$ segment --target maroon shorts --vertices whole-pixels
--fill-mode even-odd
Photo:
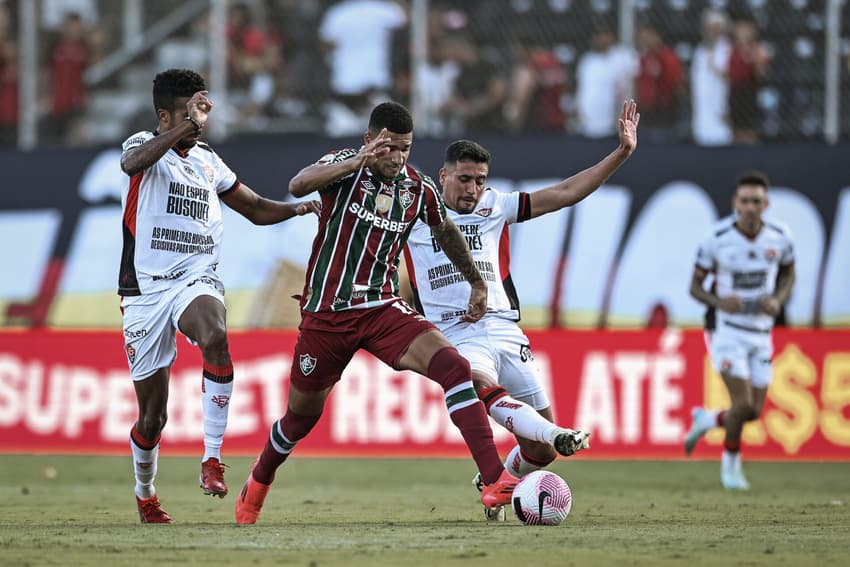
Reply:
[[[290,374],[290,381],[300,390],[322,390],[336,383],[357,350],[364,349],[395,369],[399,369],[399,361],[415,338],[436,328],[403,301],[399,300],[376,308],[346,310],[339,312],[314,313],[303,311]]]

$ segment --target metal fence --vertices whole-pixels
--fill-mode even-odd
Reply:
[[[150,86],[154,73],[169,66],[194,67],[205,73],[217,106],[213,136],[221,138],[244,132],[314,132],[340,136],[360,133],[369,108],[377,100],[392,98],[409,104],[417,119],[417,135],[536,132],[543,131],[599,137],[612,135],[616,104],[627,96],[636,96],[642,109],[644,138],[691,141],[704,145],[850,140],[850,114],[841,112],[850,102],[850,12],[844,0],[389,0],[198,0],[176,3],[169,0],[6,0],[0,3],[0,91],[4,108],[0,115],[0,143],[22,147],[114,143],[135,128],[151,128]],[[85,101],[56,109],[62,92],[83,91]],[[69,13],[79,13],[78,31],[65,30]],[[68,53],[83,58],[69,63]]]

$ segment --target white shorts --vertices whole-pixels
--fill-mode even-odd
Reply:
[[[224,304],[224,287],[215,272],[209,271],[202,274],[197,274],[174,281],[172,287],[164,291],[136,296],[127,296],[122,298],[121,304],[123,315],[123,331],[125,339],[125,348],[131,375],[134,381],[143,380],[162,368],[171,366],[176,358],[176,332],[181,315],[196,298],[205,295],[213,296]]]
[[[515,322],[500,318],[486,316],[475,324],[454,324],[444,332],[449,340],[470,363],[472,370],[480,372],[490,377],[502,386],[515,398],[528,404],[537,411],[551,406],[539,377],[539,370],[533,359],[528,339]]]
[[[719,373],[749,380],[754,388],[767,388],[772,379],[772,361],[773,347],[770,333],[758,333],[725,328],[721,329],[719,325],[711,337],[710,346],[710,352],[715,370]]]

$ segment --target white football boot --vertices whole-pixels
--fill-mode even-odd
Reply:
[[[721,464],[721,483],[726,490],[738,490],[745,491],[751,488],[742,470],[740,453],[736,453],[732,456],[724,452]]]
[[[716,419],[712,413],[701,407],[696,407],[692,409],[692,424],[691,428],[686,435],[684,441],[684,448],[686,455],[690,455],[699,440],[712,428],[716,425]]]

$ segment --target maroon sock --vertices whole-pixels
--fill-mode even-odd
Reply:
[[[740,447],[741,445],[740,441],[736,441],[724,440],[723,446],[725,450],[731,453],[735,453],[740,451]]]
[[[719,427],[723,427],[726,414],[726,410],[722,410],[724,411],[720,411],[717,415],[716,421],[716,425]]]
[[[498,480],[504,468],[494,443],[492,432],[483,403],[479,400],[472,386],[470,366],[467,360],[460,355],[454,347],[445,347],[433,355],[428,365],[428,377],[441,385],[446,391],[465,383],[469,384],[469,400],[475,399],[474,403],[465,407],[455,408],[450,399],[457,396],[466,397],[464,388],[447,399],[451,419],[458,428],[481,474],[483,482],[488,485]]]
[[[253,479],[263,484],[270,485],[274,480],[276,471],[288,457],[298,441],[306,436],[318,421],[321,415],[309,416],[300,415],[288,409],[283,418],[272,425],[270,435],[252,471]],[[280,452],[275,445],[284,450],[286,452]]]
[[[481,474],[482,480],[488,485],[496,482],[505,469],[494,444],[493,434],[482,403],[479,401],[474,404],[454,411],[450,414],[451,420],[458,428]]]

